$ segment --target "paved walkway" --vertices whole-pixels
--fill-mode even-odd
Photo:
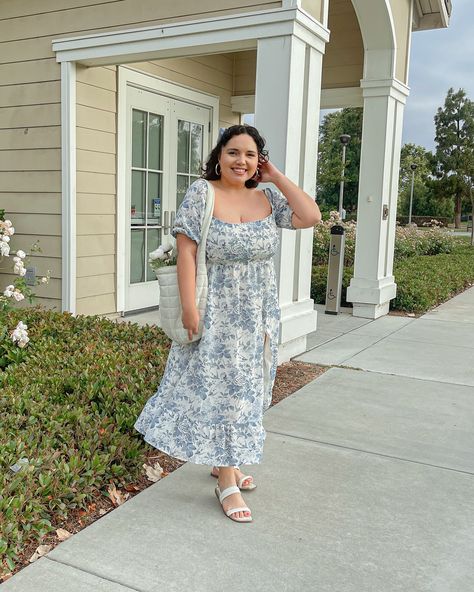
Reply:
[[[372,322],[345,314],[335,317],[319,314],[319,330],[310,337],[311,350],[297,359],[334,366],[313,382],[267,411],[264,422],[267,432],[264,463],[249,468],[259,487],[244,495],[255,517],[252,524],[235,524],[224,516],[213,493],[215,482],[206,468],[188,463],[79,533],[2,585],[2,590],[27,592],[126,592],[132,590],[147,592],[242,592],[471,592],[474,588],[474,288],[418,319],[387,316]]]

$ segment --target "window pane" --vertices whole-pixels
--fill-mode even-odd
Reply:
[[[148,168],[151,169],[162,170],[163,131],[163,116],[150,113],[149,116],[149,143]]]
[[[161,224],[161,215],[162,193],[162,173],[148,173],[148,203],[147,224],[156,225]]]
[[[141,171],[132,171],[131,205],[131,225],[140,225],[145,223],[145,173]]]
[[[179,208],[184,198],[186,191],[189,186],[190,182],[188,175],[177,175],[177,197],[176,210]]]
[[[199,175],[201,174],[202,155],[203,143],[203,126],[198,124],[191,124],[191,173]]]
[[[132,166],[134,167],[145,168],[146,164],[146,126],[147,114],[148,113],[133,109],[132,112]]]
[[[190,123],[186,121],[178,120],[178,145],[177,164],[177,168],[178,172],[183,173],[189,173],[189,143],[190,127]]]
[[[147,229],[147,250],[146,252],[147,258],[146,281],[153,281],[157,279],[155,273],[149,265],[148,260],[149,253],[155,250],[160,246],[161,242],[161,230],[157,229]]]
[[[144,260],[145,230],[143,229],[131,230],[131,246],[130,269],[130,283],[136,283],[143,282],[145,278]]]

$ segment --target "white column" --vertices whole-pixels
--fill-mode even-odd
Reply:
[[[62,172],[62,310],[75,314],[76,308],[76,62],[61,62],[61,138]]]
[[[396,286],[393,275],[393,262],[400,156],[404,106],[409,88],[396,80],[363,80],[361,84],[364,98],[364,108],[358,200],[356,245],[354,274],[347,292],[347,300],[353,303],[353,316],[375,319],[388,313],[390,300],[396,296]]]
[[[271,161],[291,179],[311,195],[315,195],[316,171],[322,60],[326,39],[317,37],[312,45],[293,35],[258,40],[255,116],[255,125],[266,139]],[[316,329],[317,317],[310,294],[312,243],[313,229],[296,230],[281,230],[280,248],[275,261],[281,311],[280,342],[280,363],[306,350],[306,335]]]

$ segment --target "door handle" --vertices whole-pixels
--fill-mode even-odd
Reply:
[[[169,211],[164,211],[163,216],[163,234],[166,235],[168,234],[170,226],[169,225]]]
[[[171,214],[170,226],[171,230],[173,228],[175,223],[176,213],[175,211],[172,211]]]

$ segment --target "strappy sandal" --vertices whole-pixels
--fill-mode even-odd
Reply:
[[[237,485],[239,489],[249,491],[254,490],[257,486],[256,484],[252,482],[246,485],[242,485],[246,480],[253,479],[252,475],[247,475],[242,477],[242,478],[238,480]],[[218,476],[213,473],[211,468],[211,476],[218,478]],[[239,469],[239,467],[237,466],[233,468]],[[213,467],[213,469],[215,468],[217,467]]]
[[[247,506],[242,507],[230,508],[229,510],[225,511],[222,504],[223,500],[232,494],[241,492],[235,484],[225,489],[221,493],[218,484],[215,489],[215,493],[218,498],[222,508],[227,517],[234,521],[239,522],[252,522],[252,516],[245,516],[240,518],[231,516],[239,511],[246,512],[246,511],[251,512],[251,511]]]

